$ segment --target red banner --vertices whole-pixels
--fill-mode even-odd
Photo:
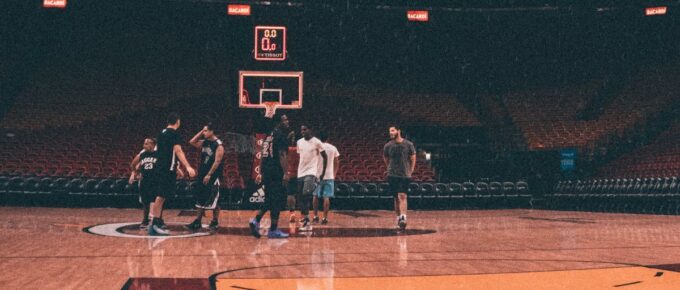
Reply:
[[[251,9],[250,5],[229,4],[227,9],[228,15],[244,16],[248,16],[251,15]]]
[[[425,22],[429,21],[429,11],[425,10],[410,10],[408,11],[407,12],[407,17],[408,21],[417,22]]]
[[[65,8],[67,4],[67,0],[44,0],[43,3],[43,7],[46,8]]]
[[[659,7],[650,7],[645,9],[645,14],[646,16],[661,15],[665,15],[667,12],[667,8],[666,6],[663,6]]]

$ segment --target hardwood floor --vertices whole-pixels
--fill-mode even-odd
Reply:
[[[175,237],[149,238],[133,224],[140,221],[141,211],[128,209],[80,209],[0,207],[0,289],[209,289],[214,286],[218,289],[519,289],[598,289],[618,286],[627,289],[669,289],[680,281],[680,217],[670,216],[519,210],[457,211],[418,211],[409,213],[409,230],[401,235],[396,232],[394,214],[387,211],[333,212],[328,226],[316,225],[310,236],[299,233],[287,240],[256,239],[248,234],[247,223],[254,211],[224,211],[220,217],[221,229],[214,234],[203,230],[197,236],[181,227],[193,218],[179,215],[179,211],[167,210],[164,217]],[[288,225],[281,222],[280,227],[287,229]]]

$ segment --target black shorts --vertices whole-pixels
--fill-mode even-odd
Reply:
[[[408,193],[408,187],[411,182],[411,179],[407,177],[396,177],[390,176],[389,178],[388,176],[389,189],[390,193],[395,197],[397,197],[398,193]]]
[[[267,169],[263,168],[262,175],[262,182],[265,188],[265,196],[272,194],[283,195],[285,190],[283,182],[283,176],[284,174],[282,170],[278,169]]]
[[[158,188],[156,196],[164,198],[169,197],[175,196],[177,187],[176,184],[176,171],[169,171],[167,172],[159,173],[158,180]]]
[[[142,179],[138,184],[139,188],[140,199],[139,200],[141,204],[145,205],[150,203],[154,201],[156,197],[158,190],[157,182],[150,180],[146,179]]]
[[[219,189],[220,187],[220,176],[211,176],[211,178],[207,185],[203,184],[203,180],[204,176],[199,176],[196,181],[192,190],[194,194],[196,208],[209,209],[215,209],[217,205],[219,199],[220,193]]]

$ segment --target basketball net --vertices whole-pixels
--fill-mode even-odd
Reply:
[[[265,117],[268,118],[273,118],[275,114],[277,108],[278,102],[264,102],[263,104],[265,107]]]

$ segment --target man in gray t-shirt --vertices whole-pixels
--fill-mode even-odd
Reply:
[[[412,142],[401,137],[401,130],[399,126],[394,125],[389,128],[390,140],[384,147],[383,154],[383,158],[387,166],[388,172],[389,191],[394,195],[394,206],[397,217],[397,223],[400,229],[404,230],[406,226],[407,198],[408,185],[410,184],[412,174],[415,169],[416,161],[415,148]]]

